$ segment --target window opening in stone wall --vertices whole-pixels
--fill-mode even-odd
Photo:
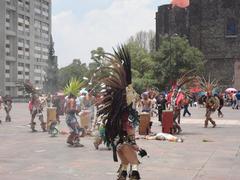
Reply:
[[[226,30],[226,36],[233,36],[231,37],[236,36],[237,36],[237,25],[235,20],[234,19],[230,19],[227,21]]]

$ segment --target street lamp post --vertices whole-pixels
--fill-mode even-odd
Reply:
[[[170,34],[169,36],[170,50],[169,49],[170,53],[169,55],[170,59],[169,61],[170,75],[170,79],[171,85],[173,83],[172,80],[172,39],[173,37],[177,37],[179,35],[176,33],[172,34],[173,35]]]

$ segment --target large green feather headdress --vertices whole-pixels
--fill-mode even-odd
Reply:
[[[71,94],[77,97],[81,88],[84,86],[84,82],[82,82],[76,78],[71,78],[71,79],[67,85],[65,86],[64,90],[64,94],[67,95]]]

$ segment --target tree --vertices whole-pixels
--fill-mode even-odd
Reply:
[[[137,33],[133,36],[130,37],[127,43],[137,43],[139,46],[140,47],[148,51],[149,52],[153,52],[155,49],[155,32],[154,32],[151,30],[147,32],[145,31],[141,31]]]
[[[45,80],[44,87],[45,92],[53,94],[54,93],[58,90],[58,67],[57,56],[55,56],[54,43],[51,35],[50,41],[48,57],[47,63],[46,74]]]
[[[60,69],[59,72],[59,87],[63,89],[68,82],[73,78],[76,78],[80,80],[83,80],[83,76],[84,78],[88,73],[88,68],[86,64],[85,63],[81,63],[80,59],[74,59],[72,63],[69,65]]]
[[[145,32],[147,31],[140,31],[134,35],[129,38],[127,42],[127,45],[129,49],[132,60],[133,85],[136,91],[140,93],[145,90],[149,87],[154,87],[156,83],[156,79],[155,78],[152,70],[154,65],[151,53],[155,51],[155,32],[151,31]]]
[[[95,62],[91,62],[90,64],[89,62],[88,69],[90,74],[94,72],[99,66],[99,64]]]
[[[101,64],[103,59],[105,55],[105,52],[103,48],[102,47],[98,47],[96,50],[92,50],[91,53],[91,59],[95,62],[99,64]]]
[[[137,42],[129,41],[129,42],[127,45],[128,48],[131,56],[132,62],[132,71],[133,85],[136,91],[140,93],[140,92],[144,91],[147,87],[151,87],[154,85],[155,81],[153,77],[152,68],[153,70],[153,62],[150,53],[145,49],[138,43]]]
[[[153,53],[153,57],[154,65],[153,67],[154,75],[157,81],[157,86],[162,87],[171,86],[172,82],[177,80],[182,74],[192,69],[195,69],[197,73],[198,72],[202,72],[203,70],[204,65],[205,61],[204,60],[204,56],[201,51],[196,48],[190,46],[189,42],[186,38],[182,38],[178,36],[174,36],[176,37],[170,37],[172,38],[166,37],[162,38],[161,42],[160,47],[157,51]]]

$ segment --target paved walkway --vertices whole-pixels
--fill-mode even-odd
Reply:
[[[116,176],[116,171],[119,164],[112,162],[112,155],[111,151],[107,151],[103,145],[99,151],[95,150],[92,144],[94,138],[90,137],[86,137],[81,140],[85,147],[83,148],[70,148],[65,143],[67,135],[60,135],[56,138],[52,138],[45,132],[31,133],[27,125],[29,120],[29,112],[24,108],[28,108],[26,104],[16,104],[12,113],[13,119],[12,123],[3,123],[0,127],[0,180],[87,180],[114,180]],[[240,167],[240,111],[224,108],[225,115],[223,119],[217,119],[217,128],[203,128],[204,109],[200,108],[192,108],[192,117],[187,117],[182,120],[182,124],[183,132],[180,136],[184,138],[184,143],[171,143],[166,141],[144,140],[138,140],[139,146],[147,150],[150,156],[149,158],[140,159],[142,163],[140,167],[141,175],[143,180],[169,180],[173,179],[184,180],[200,179],[207,180],[240,180],[240,175],[239,171]],[[160,133],[161,129],[155,117],[153,130]],[[63,119],[61,129],[67,129]],[[5,115],[0,111],[0,120]],[[210,142],[202,142],[207,139]]]

